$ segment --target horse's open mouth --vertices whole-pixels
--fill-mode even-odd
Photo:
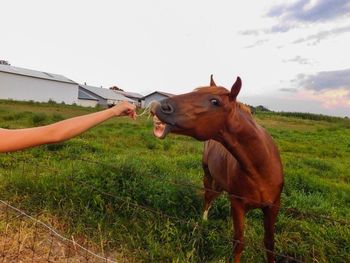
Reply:
[[[153,117],[153,121],[154,127],[153,132],[156,137],[162,139],[164,139],[169,132],[171,131],[171,127],[170,125],[163,122],[155,115]]]

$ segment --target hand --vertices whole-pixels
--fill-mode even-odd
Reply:
[[[124,101],[122,102],[120,102],[116,105],[111,108],[111,109],[114,113],[115,116],[128,116],[134,119],[136,119],[136,106],[128,102]]]

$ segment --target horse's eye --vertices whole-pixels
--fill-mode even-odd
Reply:
[[[211,99],[210,101],[212,105],[217,106],[219,106],[220,105],[219,100],[215,99]]]

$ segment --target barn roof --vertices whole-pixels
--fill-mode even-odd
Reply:
[[[155,91],[149,94],[144,96],[143,98],[145,98],[154,94],[157,93],[167,97],[171,97],[176,95],[170,93],[159,91]]]
[[[124,91],[112,90],[115,92],[123,95],[124,96],[131,98],[142,99],[143,97],[144,96],[138,93],[132,92],[128,92]]]
[[[126,97],[111,90],[104,88],[97,87],[86,85],[80,85],[80,87],[89,91],[92,93],[93,93],[104,99],[122,101],[127,101],[132,102],[134,101]]]
[[[54,81],[69,83],[73,84],[77,84],[77,83],[66,77],[62,75],[45,72],[28,69],[6,65],[1,65],[0,63],[0,72],[3,72],[12,74],[25,76],[42,79]]]

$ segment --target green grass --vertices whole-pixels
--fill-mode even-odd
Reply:
[[[65,143],[43,146],[20,152],[0,155],[0,197],[33,214],[44,213],[60,218],[67,234],[86,235],[97,243],[104,245],[106,250],[125,250],[129,258],[138,262],[225,262],[232,253],[232,226],[228,199],[223,196],[216,201],[209,214],[209,222],[201,222],[203,192],[196,187],[202,187],[202,175],[201,162],[202,144],[190,138],[170,135],[166,140],[158,140],[152,136],[152,121],[143,118],[133,121],[123,118],[115,118]],[[285,170],[285,185],[282,196],[282,207],[276,227],[276,252],[311,263],[315,257],[319,262],[350,262],[350,225],[341,221],[350,219],[350,132],[348,119],[311,117],[295,114],[258,113],[254,116],[258,122],[269,130],[280,148]],[[95,111],[77,106],[0,101],[0,122],[2,128],[19,128],[36,126]],[[242,262],[264,262],[265,255],[261,250],[263,237],[262,214],[258,209],[247,214],[245,238],[247,245],[244,251]],[[282,257],[277,257],[277,262],[284,262]]]

